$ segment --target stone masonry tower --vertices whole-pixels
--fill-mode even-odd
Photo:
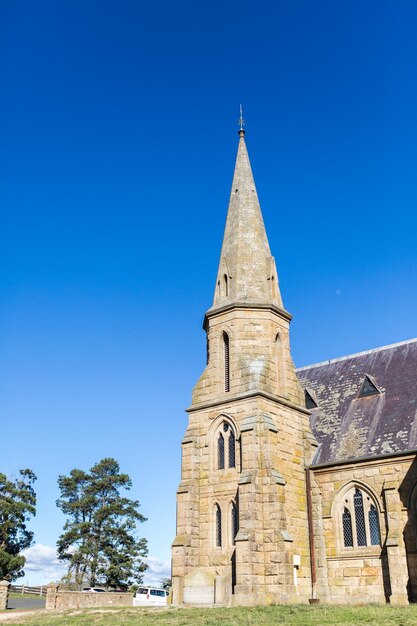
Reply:
[[[207,334],[207,365],[193,391],[188,424],[182,443],[182,477],[177,493],[177,535],[173,543],[172,567],[174,604],[204,604],[243,605],[306,602],[311,595],[309,544],[305,476],[305,466],[311,461],[315,444],[310,428],[302,390],[297,379],[289,348],[289,324],[292,316],[283,308],[274,259],[271,255],[245,142],[245,133],[241,122],[238,150],[213,304],[206,314],[204,328]]]

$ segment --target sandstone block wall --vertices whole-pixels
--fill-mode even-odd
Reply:
[[[193,595],[224,604],[269,604],[281,602],[307,602],[311,594],[310,560],[306,502],[305,459],[311,460],[315,443],[309,427],[308,414],[303,405],[304,399],[289,352],[288,315],[270,308],[237,307],[232,310],[210,313],[207,325],[209,344],[209,362],[193,393],[193,403],[189,410],[189,424],[182,443],[182,479],[177,492],[177,535],[173,545],[173,603],[190,602]],[[236,442],[234,467],[217,468],[217,440],[223,422],[233,431]],[[199,570],[196,580],[210,573],[212,580],[211,588],[190,591],[190,585],[185,583],[193,572]],[[230,391],[225,390],[224,343],[223,335],[226,331],[229,338]],[[231,534],[231,511],[234,504],[238,508],[239,530],[235,542]],[[221,509],[222,545],[216,546],[215,507]],[[225,593],[215,592],[215,584],[220,590],[220,579],[225,582]]]
[[[0,610],[4,610],[7,608],[9,592],[9,588],[10,584],[8,581],[3,580],[1,581],[0,582]]]
[[[417,575],[415,511],[415,501],[411,494],[417,478],[415,455],[403,455],[398,457],[372,460],[330,467],[314,468],[313,505],[318,581],[318,594],[322,600],[337,603],[389,602],[393,604],[406,604],[409,599],[417,599]],[[344,503],[343,497],[349,486],[357,486],[364,494],[368,494],[376,504],[381,535],[381,544],[356,547],[344,547],[342,518]]]
[[[50,585],[47,590],[46,605],[46,609],[51,610],[55,610],[73,608],[101,607],[116,606],[133,606],[133,593],[104,592],[100,593],[68,591],[62,591],[55,585]]]

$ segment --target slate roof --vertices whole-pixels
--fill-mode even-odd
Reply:
[[[297,369],[297,375],[303,387],[309,391],[312,399],[319,405],[311,410],[311,428],[320,445],[313,464],[341,461],[367,456],[375,456],[417,449],[417,338],[407,341]],[[372,385],[376,385],[380,393],[363,397],[357,397],[367,374]]]

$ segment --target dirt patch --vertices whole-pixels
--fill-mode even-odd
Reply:
[[[20,621],[26,617],[30,617],[39,614],[44,614],[44,610],[34,610],[18,611],[11,609],[5,611],[0,612],[0,622],[11,622],[14,620],[18,620]]]

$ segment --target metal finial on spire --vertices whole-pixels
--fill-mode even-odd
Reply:
[[[245,122],[243,116],[243,108],[241,103],[240,105],[240,109],[239,128],[239,135],[242,136],[245,134],[244,128]]]

